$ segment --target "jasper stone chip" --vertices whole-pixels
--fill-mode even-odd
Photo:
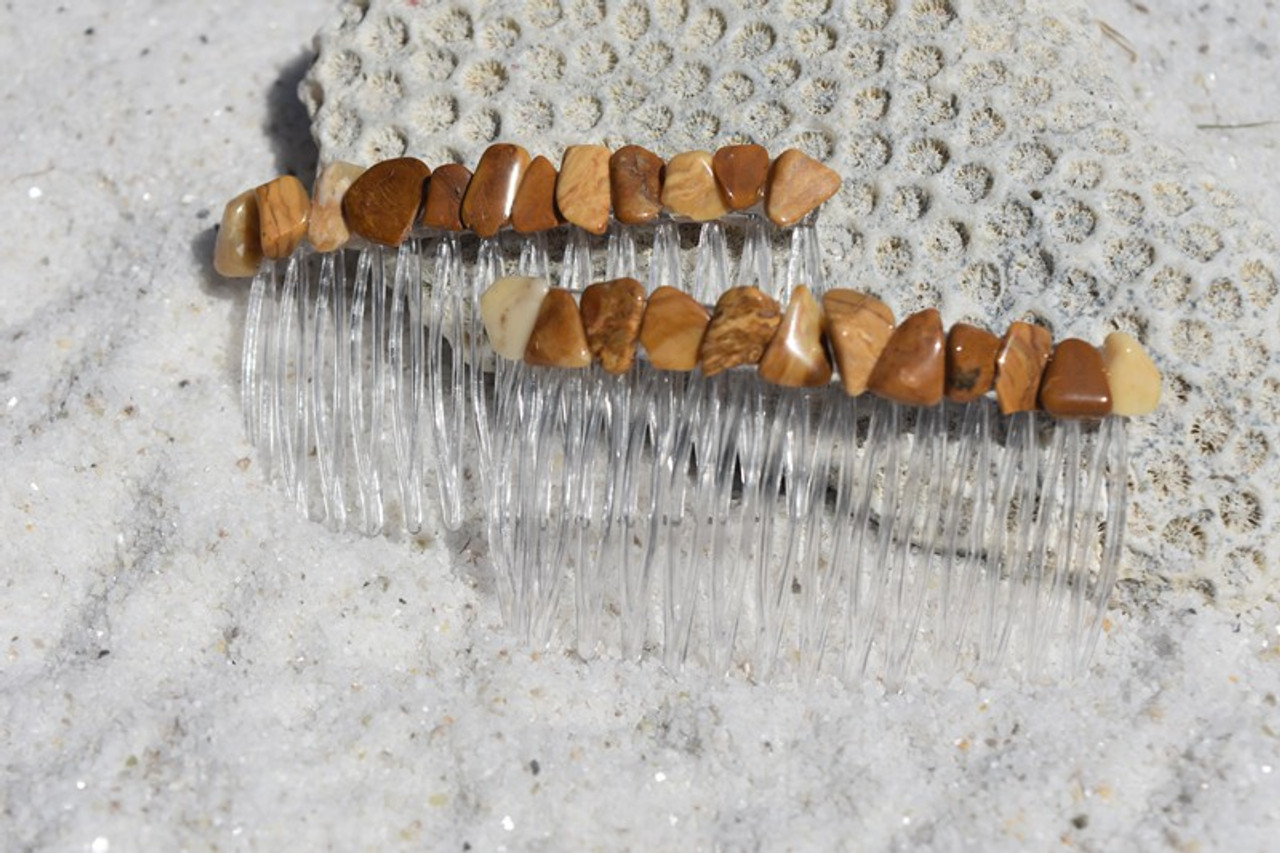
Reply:
[[[869,390],[882,397],[905,405],[934,406],[941,402],[944,389],[945,363],[945,334],[939,312],[931,308],[911,315],[895,330],[876,365],[869,380]]]
[[[1065,418],[1102,418],[1112,411],[1111,395],[1102,356],[1096,348],[1082,340],[1072,338],[1064,340],[1057,345],[1042,378],[1039,393],[1041,407],[1050,414]]]
[[[723,146],[712,157],[712,167],[724,198],[730,210],[735,211],[746,210],[762,200],[770,163],[769,156],[765,148],[754,144]]]
[[[259,212],[255,190],[249,190],[230,200],[225,207],[215,244],[214,267],[220,275],[231,278],[251,277],[255,275],[263,259],[260,237]]]
[[[592,284],[582,293],[580,309],[590,352],[608,373],[617,375],[627,372],[634,362],[641,325],[645,310],[645,291],[640,282],[632,278],[622,278],[611,281]]]
[[[1104,342],[1102,355],[1112,394],[1113,414],[1125,416],[1147,415],[1158,407],[1161,396],[1161,374],[1139,342],[1126,333],[1117,331],[1109,334]]]
[[[531,159],[527,150],[520,146],[501,142],[491,146],[483,153],[464,196],[461,212],[462,223],[483,238],[493,237],[510,222],[518,188]]]
[[[615,217],[624,224],[647,224],[657,219],[662,209],[661,195],[664,164],[661,158],[641,146],[629,145],[615,151],[609,160],[611,197]]]
[[[685,217],[696,222],[704,222],[717,219],[729,211],[721,196],[712,166],[712,153],[705,151],[693,151],[678,154],[669,161],[666,167],[661,199],[664,206],[675,215]]]
[[[867,294],[848,289],[830,289],[823,295],[823,305],[826,315],[827,331],[844,390],[852,397],[866,392],[870,377],[893,332],[895,319],[892,311],[884,302]]]
[[[492,349],[500,356],[509,360],[516,360],[523,357],[544,299],[549,289],[547,280],[539,277],[509,276],[495,280],[481,296],[480,305],[481,318]]]
[[[379,163],[371,167],[352,183],[343,198],[343,213],[350,230],[370,241],[390,246],[397,246],[405,240],[416,221],[423,199],[425,184],[431,173],[425,163],[414,158],[397,158]]]
[[[341,161],[335,161],[324,167],[314,186],[307,237],[312,246],[320,253],[332,252],[346,245],[350,238],[350,232],[342,214],[342,201],[351,184],[365,171],[363,167]]]
[[[820,162],[797,149],[788,149],[777,158],[770,172],[766,191],[765,210],[770,220],[780,227],[788,227],[796,224],[836,193],[841,185],[841,178],[835,171]]]
[[[828,384],[832,376],[832,368],[823,343],[824,316],[821,307],[806,286],[800,285],[795,288],[781,323],[759,362],[758,372],[762,378],[771,383],[788,387],[821,387]]]
[[[781,322],[781,310],[778,302],[757,288],[750,286],[730,288],[723,293],[717,303],[701,345],[700,362],[705,375],[712,376],[736,366],[758,363]]]
[[[700,348],[710,319],[710,312],[690,295],[675,288],[664,286],[658,288],[650,295],[642,321],[639,338],[652,365],[657,369],[686,372],[692,370],[697,366]]]
[[[1037,398],[1041,377],[1052,350],[1052,336],[1046,328],[1022,322],[1013,322],[1004,336],[997,359],[997,371],[994,385],[1000,410],[1005,415],[1034,410],[1037,405]]]
[[[562,288],[553,288],[547,293],[540,306],[524,355],[525,361],[530,365],[564,368],[586,368],[592,363],[592,357],[588,345],[581,315],[572,293]]]
[[[606,147],[599,145],[574,145],[566,148],[555,187],[556,201],[562,214],[567,221],[597,235],[604,234],[608,228],[610,209],[610,152]]]
[[[440,230],[457,232],[463,230],[461,211],[462,201],[472,176],[471,170],[460,164],[453,163],[440,166],[431,176],[427,186],[426,198],[421,221],[423,226]]]
[[[978,399],[990,391],[994,384],[996,369],[996,360],[1001,341],[994,334],[975,326],[957,322],[948,333],[946,353],[946,397],[953,402],[966,403]]]
[[[307,233],[311,204],[307,191],[299,179],[287,174],[260,186],[254,191],[257,197],[260,220],[260,238],[264,256],[271,259],[288,258],[301,243]]]
[[[531,162],[522,179],[516,195],[510,223],[519,234],[531,234],[556,228],[565,221],[557,207],[555,198],[558,174],[553,164],[545,157],[540,155]]]

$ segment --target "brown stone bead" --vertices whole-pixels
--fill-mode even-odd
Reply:
[[[641,324],[645,311],[645,291],[640,282],[632,278],[622,278],[593,284],[584,289],[581,299],[580,308],[590,352],[610,374],[622,374],[630,369],[634,361]]]
[[[611,206],[610,200],[609,149],[600,145],[576,145],[566,147],[555,189],[556,201],[561,213],[568,222],[595,234],[603,234],[607,231]]]
[[[698,222],[714,220],[726,214],[728,209],[720,193],[712,167],[712,153],[705,151],[692,151],[678,154],[668,162],[665,169],[662,196],[662,205],[674,214]]]
[[[781,323],[781,309],[777,301],[757,288],[749,285],[726,290],[718,300],[701,345],[699,356],[704,375],[711,376],[740,365],[757,364]]]
[[[586,368],[592,363],[592,357],[588,346],[581,315],[572,293],[562,288],[553,288],[547,294],[540,305],[537,317],[525,351],[525,362],[532,365],[565,368]]]
[[[841,178],[835,171],[797,149],[788,149],[777,158],[770,171],[766,191],[765,210],[770,220],[780,227],[788,227],[796,224],[836,193],[841,185]]]
[[[326,165],[320,173],[313,190],[307,238],[316,251],[326,253],[342,248],[350,240],[350,233],[342,213],[342,201],[351,184],[365,171],[363,167],[341,161],[335,161]]]
[[[826,292],[823,297],[828,336],[844,390],[851,396],[858,396],[866,391],[871,374],[893,333],[895,320],[892,310],[882,301],[864,293],[847,289],[833,289]]]
[[[462,223],[481,237],[493,237],[510,222],[517,192],[524,174],[530,163],[530,155],[523,147],[513,144],[501,143],[490,146],[482,155],[464,196],[461,212]]]
[[[995,335],[984,329],[969,324],[957,323],[950,330],[947,340],[945,397],[954,402],[965,403],[978,399],[992,389],[995,380],[996,362],[1000,341]]]
[[[945,369],[945,333],[939,311],[929,308],[907,317],[895,330],[877,363],[869,382],[869,389],[877,395],[905,405],[934,406],[941,402],[943,396]]]
[[[707,309],[688,294],[675,288],[664,286],[656,289],[650,296],[642,320],[639,337],[654,368],[676,371],[692,371],[697,365],[700,348],[711,316]]]
[[[1046,411],[1058,417],[1069,418],[1101,418],[1111,413],[1112,399],[1102,355],[1095,347],[1080,339],[1070,338],[1062,341],[1057,345],[1043,375],[1039,391],[1040,405]]]
[[[558,174],[554,166],[547,158],[540,155],[533,160],[525,172],[516,195],[510,223],[519,234],[530,234],[552,229],[565,223],[556,205],[555,197]]]
[[[661,158],[652,152],[640,146],[628,145],[614,152],[610,159],[610,177],[611,197],[615,218],[625,224],[647,224],[657,219],[662,209],[661,195],[664,164]]]
[[[807,287],[799,284],[795,289],[781,323],[759,362],[758,371],[761,377],[771,383],[788,387],[821,387],[828,384],[832,376],[832,368],[823,344],[824,318],[822,309]]]
[[[343,213],[350,230],[368,240],[385,245],[397,246],[406,239],[417,219],[424,195],[424,186],[431,173],[425,163],[414,158],[399,158],[381,162],[371,167],[352,183],[343,199]]]
[[[216,239],[214,257],[214,268],[220,275],[230,278],[253,277],[258,270],[263,258],[260,239],[259,212],[255,190],[248,190],[229,201],[226,205]]]
[[[712,167],[723,197],[731,211],[746,210],[762,200],[770,163],[769,156],[765,148],[754,144],[723,146],[712,157]]]
[[[1004,336],[997,359],[996,377],[994,385],[1000,410],[1004,415],[1033,410],[1037,407],[1037,395],[1042,374],[1052,350],[1052,336],[1046,328],[1022,322],[1013,322]]]
[[[440,166],[432,174],[427,185],[426,198],[420,223],[425,227],[454,232],[462,231],[464,227],[461,217],[461,207],[463,198],[472,176],[471,170],[460,164],[453,163]]]
[[[256,188],[255,193],[258,203],[260,226],[260,240],[264,257],[272,259],[282,259],[290,256],[306,237],[311,205],[307,190],[299,179],[289,174],[275,179]]]

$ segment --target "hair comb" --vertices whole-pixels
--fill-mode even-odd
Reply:
[[[658,655],[671,667],[695,660],[717,672],[741,670],[753,678],[875,675],[894,685],[914,674],[1080,673],[1093,654],[1116,573],[1126,525],[1126,417],[1150,413],[1159,401],[1161,376],[1133,337],[1114,331],[1099,346],[1023,321],[994,332],[962,321],[947,328],[933,306],[898,319],[885,300],[844,286],[822,267],[817,217],[842,182],[839,174],[805,153],[746,144],[660,156],[641,147],[568,146],[559,164],[512,144],[493,144],[473,168],[398,157],[361,168],[336,161],[322,168],[312,197],[295,178],[278,178],[229,202],[219,231],[215,265],[223,275],[253,278],[244,338],[243,401],[248,434],[301,512],[332,525],[375,534],[396,523],[415,531],[426,522],[434,493],[443,525],[455,529],[481,508],[504,618],[535,646],[562,641],[582,654]]]

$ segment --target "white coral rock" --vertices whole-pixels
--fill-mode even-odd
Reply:
[[[493,140],[515,141],[555,159],[571,143],[643,144],[663,155],[741,141],[757,141],[775,152],[795,145],[824,160],[846,177],[842,192],[822,211],[823,248],[830,281],[873,291],[903,313],[938,303],[949,321],[974,320],[995,328],[1029,315],[1052,327],[1055,337],[1078,336],[1099,343],[1113,328],[1129,332],[1146,344],[1166,376],[1166,402],[1156,415],[1132,423],[1132,501],[1126,570],[1139,578],[1206,576],[1236,596],[1259,597],[1277,568],[1276,464],[1271,450],[1280,444],[1280,372],[1274,335],[1278,256],[1275,234],[1240,207],[1232,194],[1197,179],[1182,158],[1145,133],[1100,54],[1101,31],[1081,3],[1058,0],[849,0],[762,0],[719,6],[694,0],[552,0],[406,3],[351,1],[317,39],[318,59],[301,88],[323,158],[369,162],[409,152],[430,162],[474,162]]]

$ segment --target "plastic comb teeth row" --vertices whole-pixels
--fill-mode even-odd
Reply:
[[[414,236],[397,250],[373,247],[266,264],[253,283],[245,335],[244,404],[250,437],[300,510],[335,527],[379,533],[397,512],[411,531],[425,524],[433,491],[445,525],[456,529],[475,506],[483,506],[504,617],[529,643],[568,643],[583,655],[656,653],[672,667],[694,660],[718,673],[742,668],[754,677],[832,674],[852,680],[875,674],[897,684],[917,673],[1079,672],[1091,657],[1115,574],[1124,527],[1126,471],[1124,420],[1058,421],[1030,412],[1001,418],[990,400],[920,410],[831,388],[808,391],[775,388],[742,371],[713,377],[657,371],[640,361],[625,378],[601,370],[559,371],[491,358],[477,318],[479,295],[505,273],[549,276],[574,292],[601,278],[636,277],[648,287],[677,286],[707,303],[731,284],[753,284],[784,302],[794,285],[824,290],[815,230],[808,224],[791,230],[783,247],[771,225],[750,218],[700,225],[692,253],[681,248],[681,225],[613,226],[604,241],[573,228],[527,237]]]

